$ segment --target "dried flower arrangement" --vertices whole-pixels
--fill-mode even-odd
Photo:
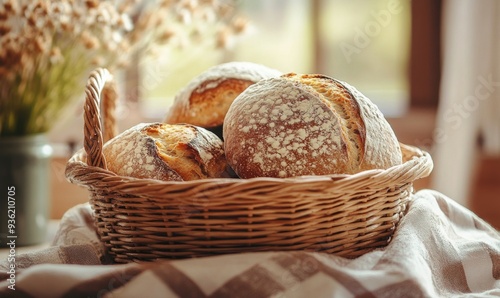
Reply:
[[[224,47],[229,37],[242,31],[246,22],[236,15],[233,3],[228,0],[110,0],[106,1],[92,0],[4,0],[0,6],[0,136],[16,136],[47,132],[54,124],[63,110],[81,89],[88,74],[94,67],[101,66],[111,69],[123,67],[134,52],[151,53],[159,46],[185,46],[187,42],[195,42],[200,39],[212,41],[214,47]]]

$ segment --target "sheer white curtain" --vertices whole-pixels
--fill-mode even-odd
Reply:
[[[468,206],[475,159],[479,150],[484,154],[500,154],[500,1],[494,0],[445,0],[443,10],[443,69],[441,81],[440,102],[437,118],[437,125],[434,137],[435,145],[433,158],[435,163],[432,188],[444,193],[463,205]],[[479,148],[476,141],[480,135],[483,139],[483,145]]]

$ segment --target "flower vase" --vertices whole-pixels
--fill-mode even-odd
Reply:
[[[8,137],[0,137],[0,247],[26,246],[39,244],[47,241],[47,229],[49,217],[50,201],[50,162],[53,150],[45,134],[37,134],[35,135]]]

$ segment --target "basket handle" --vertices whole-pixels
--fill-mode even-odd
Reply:
[[[116,87],[111,75],[107,69],[101,68],[97,68],[90,73],[85,90],[84,119],[84,148],[87,155],[87,165],[107,169],[105,157],[102,153],[103,143],[114,137],[117,133],[115,111],[117,94]],[[101,109],[104,114],[101,115]]]

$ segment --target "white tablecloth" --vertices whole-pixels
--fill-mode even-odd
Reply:
[[[0,262],[0,297],[91,297],[435,297],[500,297],[500,233],[468,210],[438,192],[426,190],[416,193],[391,242],[387,247],[373,251],[355,259],[347,259],[323,253],[298,251],[288,252],[268,252],[224,255],[204,258],[153,262],[155,263],[110,264],[93,229],[91,211],[88,205],[79,205],[69,211],[63,218],[53,247],[33,253],[16,256],[15,291],[11,289],[13,280],[9,280],[9,262]]]

